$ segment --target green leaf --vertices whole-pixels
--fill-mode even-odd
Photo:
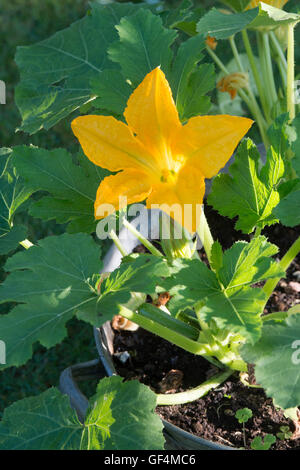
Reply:
[[[118,115],[122,115],[125,109],[129,97],[133,90],[133,89],[125,80],[119,70],[105,70],[98,75],[97,79],[91,80],[91,85],[92,91],[99,97],[93,101],[93,107],[108,110]]]
[[[186,120],[193,116],[208,114],[211,106],[211,102],[209,97],[204,95],[215,87],[215,70],[213,64],[200,64],[195,72],[191,74],[191,76],[185,93],[182,99],[182,103],[179,105],[183,108],[182,115],[182,120]]]
[[[169,28],[175,28],[181,23],[186,21],[192,17],[193,13],[193,2],[190,0],[183,0],[177,7],[173,7],[169,10],[162,12],[160,16],[162,17],[164,25]]]
[[[26,398],[15,403],[5,409],[2,420],[0,423],[0,449],[5,450],[75,450],[79,449],[81,436],[83,427],[78,420],[75,412],[70,405],[69,397],[63,395],[55,388],[50,388],[38,396]]]
[[[291,164],[299,179],[292,179],[282,184],[279,188],[281,192],[281,201],[275,209],[274,214],[284,226],[294,227],[300,223],[300,143],[299,145],[300,137],[300,115],[298,115],[289,126],[291,127],[286,127],[287,138],[289,138],[289,144],[292,152]],[[287,154],[290,149],[288,149]],[[295,176],[295,174],[291,176]]]
[[[191,38],[184,42],[182,42],[178,50],[172,66],[172,73],[169,82],[172,89],[174,98],[177,108],[180,104],[181,95],[183,95],[185,90],[187,86],[190,75],[194,70],[194,68],[204,57],[202,53],[204,49],[205,45],[203,38],[198,36]]]
[[[244,409],[239,409],[235,414],[235,418],[239,420],[237,421],[242,424],[242,423],[246,423],[253,415],[252,410],[251,410],[248,408],[242,408]]]
[[[292,314],[284,321],[279,323],[275,323],[268,322],[263,326],[261,339],[254,345],[244,345],[241,351],[243,359],[250,363],[255,364],[255,374],[256,380],[265,390],[267,396],[272,397],[277,405],[284,409],[300,406],[300,314]]]
[[[270,278],[274,278],[285,275],[285,272],[281,270],[280,266],[270,257],[278,253],[278,247],[268,242],[264,236],[260,236],[255,238],[249,243],[241,241],[237,242],[230,248],[224,254],[222,267],[218,271],[218,275],[221,282],[226,289],[237,289],[242,286],[251,285],[257,282]]]
[[[210,263],[213,270],[218,272],[222,267],[223,263],[223,251],[221,245],[218,241],[215,241],[212,246],[211,250]]]
[[[88,312],[87,317],[91,316],[90,312],[96,310],[97,295],[91,283],[91,277],[101,269],[100,250],[91,237],[85,234],[78,234],[74,235],[65,234],[58,236],[52,236],[40,241],[38,246],[33,246],[29,250],[17,253],[6,262],[5,269],[11,273],[0,287],[0,294],[1,302],[16,302],[20,303],[7,314],[0,316],[0,325],[1,339],[6,343],[7,363],[1,368],[23,364],[32,356],[32,345],[38,341],[47,348],[51,347],[60,342],[66,335],[65,323],[76,313]]]
[[[215,79],[214,66],[210,64],[197,65],[203,59],[204,39],[199,36],[195,36],[181,43],[172,66],[172,71],[169,77],[169,82],[172,89],[173,95],[179,114],[181,120],[184,121],[188,119],[192,116],[206,113],[210,107],[210,99],[204,95],[215,87]]]
[[[95,231],[94,204],[98,187],[102,179],[110,173],[92,163],[82,154],[78,155],[79,165],[75,163],[71,155],[65,149],[46,150],[35,147],[20,146],[14,148],[12,160],[14,164],[26,183],[26,186],[37,191],[41,190],[49,192],[51,196],[46,196],[33,203],[30,208],[30,215],[45,220],[55,219],[57,223],[69,223],[67,231],[71,233],[78,231],[91,233]]]
[[[290,13],[261,2],[258,8],[256,8],[233,14],[227,14],[214,8],[202,18],[200,20],[197,25],[197,31],[201,34],[213,36],[217,39],[225,39],[245,29],[261,29],[266,30],[275,29],[280,26],[285,26],[289,24],[295,24],[300,21],[300,15],[294,13]]]
[[[69,397],[63,395],[55,388],[51,388],[40,395],[36,397],[25,398],[9,406],[4,412],[2,421],[0,423],[0,449],[5,450],[75,450],[79,449],[82,430],[82,426],[78,420],[75,411],[71,409]]]
[[[300,224],[300,188],[288,194],[284,199],[282,199],[274,211],[274,215],[278,218],[283,225],[290,227],[294,227]],[[299,188],[299,183],[296,187]]]
[[[170,309],[175,306],[180,310],[193,306],[206,322],[214,320],[219,328],[226,328],[233,332],[237,332],[254,343],[259,337],[262,322],[260,316],[267,299],[262,289],[249,287],[254,283],[272,277],[277,277],[284,274],[281,270],[279,264],[268,258],[277,251],[276,247],[267,242],[263,236],[253,240],[249,243],[238,242],[225,252],[223,258],[217,244],[213,249],[213,267],[217,272],[211,271],[202,263],[197,260],[184,260],[176,263],[178,271],[174,276],[165,280],[164,285],[173,297],[169,303]]]
[[[251,443],[251,449],[256,450],[269,450],[273,443],[274,444],[276,442],[276,438],[274,435],[270,434],[266,434],[263,439],[259,436],[256,436]]]
[[[21,129],[33,134],[42,128],[48,129],[75,110],[95,97],[90,86],[90,80],[97,77],[104,69],[113,67],[107,56],[107,47],[118,38],[115,26],[123,16],[135,13],[138,6],[131,4],[115,4],[101,5],[95,2],[92,5],[91,14],[74,23],[68,28],[58,32],[49,38],[31,46],[17,47],[16,61],[20,71],[21,80],[16,89],[16,101],[23,119]]]
[[[15,214],[20,207],[29,197],[33,191],[30,186],[26,186],[16,171],[12,162],[12,149],[2,148],[0,151],[0,214],[0,255],[8,253],[13,250],[16,249],[19,243],[26,238],[27,232],[27,228],[22,225],[14,225],[13,223]]]
[[[123,113],[129,97],[133,90],[144,78],[147,74],[157,66],[161,66],[169,81],[181,120],[184,121],[194,115],[207,113],[210,107],[210,100],[205,94],[214,88],[215,84],[214,68],[212,64],[198,64],[203,58],[204,41],[199,35],[181,43],[172,64],[173,53],[170,47],[176,36],[176,32],[165,28],[162,24],[161,18],[152,14],[149,10],[139,10],[136,15],[123,18],[118,28],[120,40],[112,44],[109,49],[109,56],[114,62],[118,63],[122,71],[121,73],[117,70],[107,70],[99,74],[97,78],[92,80],[92,89],[98,96],[94,103],[95,107],[107,110],[111,110],[119,116]]]
[[[98,322],[98,326],[111,319],[114,315],[118,314],[119,310],[122,305],[127,305],[130,301],[132,297],[132,293],[137,293],[154,294],[157,285],[163,276],[169,276],[169,268],[167,264],[163,259],[149,255],[139,255],[139,256],[124,262],[118,269],[113,272],[102,282],[98,304],[99,315]],[[141,296],[139,304],[145,302]]]
[[[114,376],[102,379],[98,385],[96,394],[91,400],[92,406],[85,421],[85,427],[83,432],[81,448],[91,450],[164,450],[164,440],[162,432],[163,425],[159,417],[154,412],[156,405],[156,396],[149,388],[135,380],[124,383],[121,377]]]
[[[284,173],[284,166],[281,154],[276,152],[273,146],[268,150],[267,157],[267,161],[264,167],[259,171],[260,156],[251,139],[247,139],[240,144],[235,158],[235,162],[230,166],[229,171],[231,175],[227,174],[218,175],[213,182],[211,194],[208,197],[208,201],[221,215],[233,218],[238,216],[238,220],[235,226],[237,230],[241,230],[245,233],[249,233],[253,231],[255,227],[265,228],[263,227],[275,223],[279,220],[272,213],[274,208],[279,203],[280,195],[277,186]]]
[[[294,138],[292,144],[292,149],[294,153],[294,157],[292,160],[292,165],[298,176],[299,178],[300,176],[300,115],[299,115],[293,120],[292,125],[292,127],[294,131]]]
[[[206,36],[208,35],[216,38],[217,39],[226,39],[231,36],[244,29],[257,17],[259,10],[258,8],[249,10],[241,13],[231,14],[226,14],[214,8],[204,15],[200,20],[197,25],[197,32]]]
[[[236,11],[239,12],[243,11],[250,2],[252,0],[221,0],[221,4],[222,3]]]
[[[15,403],[5,410],[0,426],[0,449],[5,450],[130,450],[164,450],[163,424],[158,415],[155,414],[156,396],[148,387],[136,381],[132,381],[124,383],[121,377],[114,376],[100,380],[98,385],[96,395],[90,399],[90,406],[83,426],[79,421],[75,412],[71,407],[69,397],[60,393],[56,388],[52,388],[35,397],[26,398]]]
[[[170,47],[177,35],[175,31],[167,29],[163,27],[161,18],[151,13],[149,10],[141,9],[136,14],[129,17],[122,18],[120,24],[116,27],[118,31],[120,39],[109,47],[109,58],[114,62],[120,64],[124,77],[131,82],[134,87],[141,83],[145,76],[155,68],[160,65],[166,73],[169,69],[173,54]]]

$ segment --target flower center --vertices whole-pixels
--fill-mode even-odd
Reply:
[[[166,183],[174,183],[176,178],[176,174],[174,170],[166,169],[162,169],[160,179],[161,182]]]

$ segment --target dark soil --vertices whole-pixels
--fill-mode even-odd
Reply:
[[[181,428],[198,436],[223,445],[233,446],[239,448],[244,446],[244,440],[243,427],[234,416],[237,410],[247,407],[252,410],[253,416],[245,425],[246,448],[250,448],[250,444],[254,437],[272,434],[276,436],[282,426],[288,426],[292,433],[296,431],[293,422],[285,417],[281,411],[275,409],[271,399],[267,399],[262,389],[245,387],[239,380],[239,376],[231,376],[224,384],[201,399],[184,405],[158,406],[156,410],[160,417]],[[125,350],[129,352],[131,357],[124,366],[116,357],[115,364],[118,373],[127,380],[136,379],[149,386],[155,393],[180,392],[195,387],[216,373],[216,369],[202,357],[193,355],[140,328],[133,333],[127,331],[116,332],[114,345],[117,353]],[[300,449],[300,439],[281,440],[277,438],[276,443],[272,446],[272,450],[281,450]],[[182,378],[182,382],[178,381],[178,376]]]
[[[282,411],[275,408],[271,399],[266,397],[263,390],[259,388],[250,388],[242,384],[237,374],[232,376],[216,390],[210,392],[203,398],[185,405],[159,406],[156,411],[162,418],[183,429],[205,439],[237,448],[245,447],[250,450],[250,444],[256,436],[264,437],[267,433],[277,436],[283,426],[287,426],[291,433],[295,433],[294,423],[283,415]],[[127,380],[136,379],[149,386],[157,393],[168,393],[180,392],[196,386],[207,379],[216,372],[216,368],[200,356],[195,356],[140,328],[136,332],[122,331],[115,334],[115,352],[128,351],[131,358],[123,365],[116,356],[115,363],[118,373]],[[277,286],[266,307],[265,313],[273,311],[285,311],[300,301],[300,256],[298,256],[287,271],[286,279],[282,279]],[[232,221],[220,216],[211,208],[207,206],[206,215],[214,237],[227,249],[236,241],[242,239],[249,240],[249,237],[233,230]],[[300,227],[290,229],[277,224],[263,231],[270,241],[276,244],[279,248],[278,258],[281,258],[300,234]],[[300,450],[300,437],[282,440],[278,437],[271,450]],[[246,407],[252,410],[253,416],[245,424],[245,429],[234,416],[236,411]],[[201,257],[205,262],[205,254],[201,251]]]

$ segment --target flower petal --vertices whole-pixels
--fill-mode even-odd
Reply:
[[[176,107],[172,97],[172,92],[163,72],[158,67],[146,76],[142,82],[135,90],[129,98],[124,115],[129,126],[132,130],[152,154],[160,161],[164,158],[165,154],[168,150],[171,138],[181,127],[181,125]]]
[[[203,174],[195,167],[188,163],[179,171],[176,183],[174,185],[163,183],[155,186],[147,200],[147,208],[158,208],[164,211],[180,224],[184,226],[191,233],[195,232],[199,224],[202,204],[205,191],[205,183]]]
[[[128,127],[123,123],[110,116],[88,115],[81,116],[72,121],[72,129],[75,135],[78,139],[87,157],[95,164],[111,171],[117,171],[127,168],[147,168],[151,169],[153,165],[153,158],[142,145],[133,135]]]
[[[191,163],[196,166],[206,178],[210,178],[218,173],[221,168],[223,168],[233,153],[240,140],[243,138],[253,123],[253,121],[247,118],[238,117],[227,115],[218,115],[214,116],[198,116],[190,119],[187,124],[182,127],[181,131],[174,140],[172,148],[175,153],[182,154],[193,161]]]
[[[134,169],[127,169],[115,175],[109,176],[103,179],[97,191],[96,201],[94,205],[95,211],[95,218],[100,219],[107,216],[112,213],[125,207],[129,204],[145,200],[151,191],[151,186],[147,174]]]

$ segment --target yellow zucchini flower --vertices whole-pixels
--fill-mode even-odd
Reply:
[[[130,204],[147,199],[147,208],[160,208],[191,232],[195,231],[199,222],[199,211],[193,210],[202,203],[205,191],[205,178],[211,178],[227,163],[237,145],[254,122],[250,119],[225,115],[191,117],[186,124],[182,125],[173,99],[171,90],[163,72],[159,67],[149,73],[133,92],[128,101],[124,114],[127,125],[111,116],[89,115],[77,117],[72,123],[72,130],[79,141],[85,154],[92,162],[117,174],[105,177],[98,188],[95,204],[95,218],[99,219]],[[103,213],[103,209],[108,203],[114,208]],[[181,212],[172,209],[173,204],[180,208]]]
[[[289,0],[264,0],[263,3],[270,5],[279,9],[282,9],[288,1]],[[261,2],[260,0],[253,0],[247,5],[246,10],[252,9],[258,7]]]

